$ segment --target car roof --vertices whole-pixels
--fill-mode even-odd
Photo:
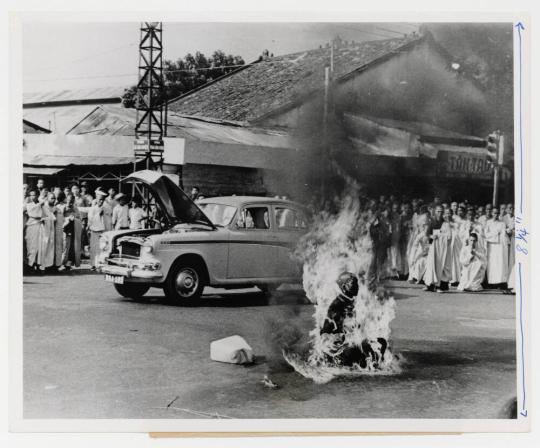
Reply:
[[[219,197],[212,197],[204,198],[196,203],[200,205],[211,203],[216,204],[221,204],[233,206],[238,207],[238,206],[250,203],[266,204],[271,205],[269,204],[289,205],[300,209],[305,208],[300,204],[289,200],[283,199],[270,197],[258,196],[223,196]]]

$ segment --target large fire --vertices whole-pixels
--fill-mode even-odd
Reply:
[[[311,348],[308,359],[301,359],[298,355],[288,352],[284,352],[285,359],[301,374],[319,383],[327,382],[337,375],[378,374],[391,374],[399,372],[399,361],[386,343],[390,337],[390,325],[395,316],[395,301],[382,289],[369,291],[366,279],[371,258],[372,245],[368,230],[367,215],[362,211],[357,188],[350,188],[349,193],[335,200],[333,206],[337,213],[325,211],[315,216],[313,226],[297,246],[296,255],[303,263],[303,286],[309,300],[315,304],[315,328],[310,332]],[[321,332],[330,304],[341,292],[336,281],[342,272],[354,273],[359,279],[359,289],[354,302],[354,312],[343,321],[343,332],[340,336]],[[350,365],[344,365],[336,354],[341,353],[344,347],[357,347],[366,355],[361,362],[354,362]]]

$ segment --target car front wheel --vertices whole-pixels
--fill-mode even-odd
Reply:
[[[184,305],[193,305],[196,300],[200,298],[204,289],[204,271],[198,263],[192,262],[181,262],[172,268],[164,287],[165,295],[168,301],[175,304]]]
[[[116,291],[122,296],[127,298],[131,298],[135,299],[140,298],[149,290],[149,286],[142,284],[114,284]]]

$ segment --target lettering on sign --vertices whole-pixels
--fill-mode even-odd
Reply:
[[[492,166],[484,156],[476,156],[472,154],[439,153],[438,168],[439,175],[449,177],[465,177],[489,179],[493,176],[493,171]]]

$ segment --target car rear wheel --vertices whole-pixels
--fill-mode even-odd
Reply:
[[[149,290],[149,286],[142,284],[114,284],[116,291],[122,296],[127,298],[131,298],[135,299],[140,298]]]
[[[172,268],[164,287],[164,290],[167,301],[176,304],[189,306],[194,304],[196,300],[200,298],[204,289],[205,283],[204,271],[200,264],[194,261],[182,261]]]

